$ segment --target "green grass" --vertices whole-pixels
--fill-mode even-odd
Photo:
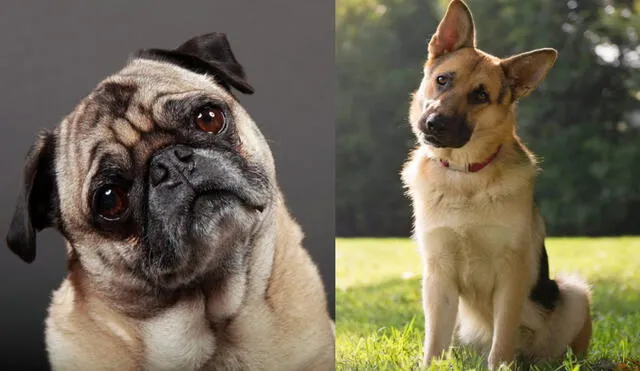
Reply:
[[[408,239],[338,239],[336,249],[337,366],[339,370],[405,370],[418,369],[421,358],[424,326],[420,290],[421,260],[416,245]],[[588,279],[593,286],[593,306],[594,334],[587,359],[578,361],[569,356],[561,363],[532,365],[533,370],[604,370],[617,369],[640,370],[640,282],[640,238],[550,238],[547,243],[551,272],[577,272]],[[447,359],[431,366],[431,370],[484,370],[483,359],[468,348],[451,349]]]

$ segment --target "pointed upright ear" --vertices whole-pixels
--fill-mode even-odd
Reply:
[[[446,12],[435,33],[430,40],[428,48],[429,55],[429,59],[434,59],[462,48],[469,47],[475,47],[475,28],[471,12],[464,2],[460,0],[452,0],[449,5]]]
[[[526,96],[534,90],[544,79],[557,58],[557,51],[550,48],[543,48],[513,56],[506,59],[502,60],[501,64],[511,87],[512,91],[513,101]]]
[[[211,33],[191,38],[174,50],[152,49],[139,50],[133,57],[169,62],[197,73],[210,75],[229,92],[232,87],[245,94],[253,94],[255,89],[247,82],[246,75],[242,66],[236,59],[227,38],[224,33]]]
[[[27,156],[23,174],[22,182],[14,213],[6,238],[6,242],[9,248],[23,260],[29,263],[35,259],[36,251],[36,232],[56,224],[59,217],[58,197],[54,174],[55,142],[56,142],[54,134],[47,132],[41,132]]]

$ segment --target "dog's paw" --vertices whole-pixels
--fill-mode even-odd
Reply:
[[[428,370],[432,368],[439,369],[438,367],[438,363],[440,363],[445,359],[445,355],[443,353],[442,355],[428,354],[425,353],[423,356],[422,362],[420,365],[420,369],[424,370]]]
[[[513,365],[513,355],[499,354],[495,352],[491,352],[488,358],[488,366],[490,370],[512,370],[511,366]]]
[[[424,369],[429,369],[433,364],[437,364],[438,362],[447,358],[447,349],[439,346],[433,346],[429,343],[425,343],[425,350],[423,354],[422,367]]]
[[[428,370],[430,366],[433,359],[430,355],[424,354],[423,357],[421,365],[420,364],[421,369]]]

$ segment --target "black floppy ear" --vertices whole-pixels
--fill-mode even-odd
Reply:
[[[232,87],[245,94],[253,94],[254,90],[246,79],[246,75],[242,66],[235,58],[225,33],[211,33],[191,38],[174,50],[152,49],[139,50],[134,57],[169,62],[197,73],[213,75],[217,82],[228,90]]]
[[[6,238],[7,246],[23,260],[29,263],[35,259],[36,251],[36,242],[35,233],[45,228],[53,226],[57,223],[59,216],[57,189],[55,185],[54,167],[55,151],[55,136],[48,132],[41,132],[28,154],[23,172],[22,183],[13,217]]]

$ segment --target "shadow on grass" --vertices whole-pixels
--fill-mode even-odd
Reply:
[[[374,333],[386,333],[396,329],[402,332],[410,322],[416,331],[423,332],[424,326],[421,299],[421,285],[419,276],[409,279],[392,279],[370,286],[358,286],[336,291],[336,305],[338,336],[346,335],[352,338],[367,337]],[[618,363],[637,361],[640,357],[640,347],[638,339],[640,338],[640,292],[637,283],[622,282],[610,279],[600,279],[592,282],[593,300],[592,313],[594,321],[594,335],[588,363],[582,364],[581,370],[620,370],[637,368],[616,368]],[[539,369],[566,369],[557,363],[544,365]]]

